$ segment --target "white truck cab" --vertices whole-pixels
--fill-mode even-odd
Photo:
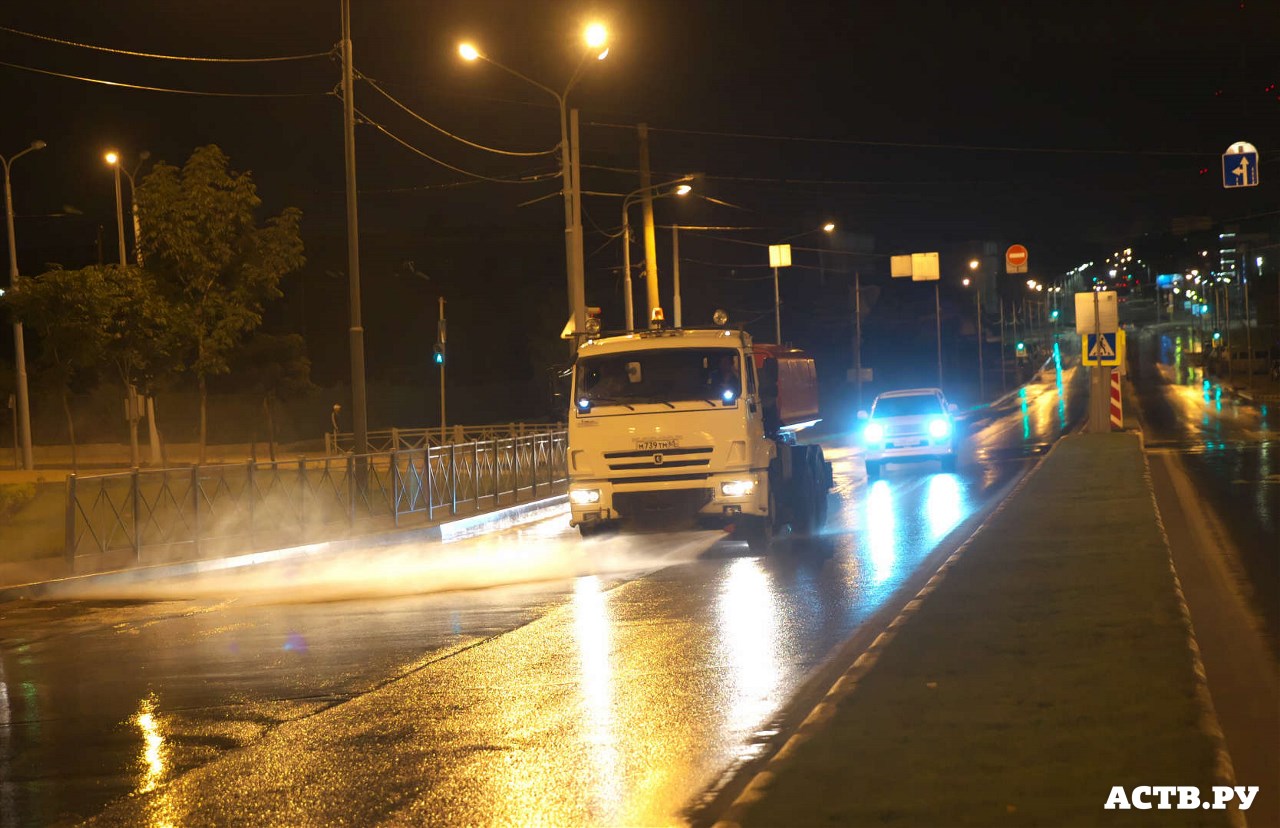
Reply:
[[[660,329],[582,341],[575,364],[568,424],[571,521],[585,535],[615,520],[652,518],[664,523],[689,517],[722,525],[748,524],[772,528],[787,507],[792,520],[810,528],[818,518],[817,491],[821,487],[822,515],[831,474],[817,446],[794,446],[794,427],[779,416],[780,360],[776,346],[754,346],[746,332],[722,329]],[[816,396],[811,359],[805,359],[812,392],[812,413],[816,422]],[[803,477],[806,492],[798,492]]]

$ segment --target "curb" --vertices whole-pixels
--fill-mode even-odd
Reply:
[[[217,572],[311,557],[334,555],[375,547],[387,547],[416,542],[449,543],[490,525],[504,523],[515,525],[536,518],[538,513],[567,504],[567,496],[563,494],[416,529],[368,535],[332,541],[323,541],[214,559],[155,565],[110,572],[89,574],[0,588],[0,602],[15,600],[54,600],[72,595],[87,586],[119,586]]]

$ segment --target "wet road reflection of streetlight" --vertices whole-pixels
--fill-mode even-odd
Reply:
[[[893,575],[897,556],[896,547],[897,541],[892,489],[886,480],[878,480],[868,488],[866,503],[866,520],[873,579],[876,584],[882,583]]]
[[[138,727],[142,737],[142,748],[140,756],[140,762],[142,773],[135,791],[140,794],[155,790],[163,780],[166,772],[166,751],[163,733],[156,712],[156,700],[153,694],[141,700],[138,713],[134,715],[132,722]]]
[[[778,700],[774,696],[779,678],[779,667],[776,650],[778,646],[778,623],[775,588],[770,575],[756,558],[740,558],[730,565],[719,593],[718,614],[721,637],[726,646],[729,668],[725,679],[732,688],[729,703],[728,727],[732,730],[749,731],[757,727],[777,706]]]
[[[583,576],[575,581],[573,598],[574,632],[579,655],[580,683],[584,713],[585,737],[591,758],[594,797],[593,818],[608,823],[615,822],[619,815],[621,792],[619,788],[619,756],[614,731],[614,707],[610,635],[612,621],[603,585],[597,576]]]

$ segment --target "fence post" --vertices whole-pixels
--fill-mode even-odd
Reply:
[[[398,427],[391,427],[391,449],[393,452],[398,450],[400,446],[400,435]]]
[[[432,462],[430,444],[424,450],[424,477],[427,490],[427,502],[428,520],[434,520],[434,472]]]
[[[140,562],[141,540],[141,522],[139,506],[139,480],[140,470],[134,466],[131,470],[130,483],[130,490],[131,508],[133,520],[133,531],[132,544],[136,562]]]
[[[246,489],[248,497],[249,533],[250,544],[253,545],[255,520],[255,512],[254,499],[256,494],[255,473],[256,463],[252,460],[248,460],[246,469],[247,473],[246,485]]]
[[[191,470],[190,485],[192,500],[192,539],[194,551],[198,557],[200,550],[200,477],[200,470],[198,465],[192,465]]]
[[[479,437],[473,444],[472,474],[473,478],[474,508],[477,513],[480,509],[480,495],[481,477],[479,463],[480,452],[479,449]]]
[[[77,490],[76,483],[77,479],[75,472],[67,476],[65,526],[65,553],[68,565],[74,573],[74,561],[76,552],[75,531],[75,518]]]
[[[392,488],[392,499],[393,525],[398,528],[399,526],[399,508],[400,500],[401,482],[398,464],[398,451],[394,448],[390,453],[390,457]],[[396,444],[398,447],[398,438]]]
[[[536,500],[538,488],[538,438],[535,434],[531,440],[532,484],[531,500]]]
[[[450,473],[451,495],[451,515],[457,515],[457,478],[456,455],[456,443],[450,444]]]
[[[520,470],[519,457],[519,438],[513,436],[511,439],[512,444],[513,464],[513,503],[519,502],[519,474]]]
[[[347,455],[346,462],[347,467],[346,469],[348,496],[348,512],[349,526],[354,528],[355,518],[356,497],[355,486],[355,455]]]

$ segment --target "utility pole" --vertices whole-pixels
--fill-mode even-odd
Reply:
[[[24,342],[24,329],[21,321],[15,318],[13,332],[15,349],[16,415],[15,452],[20,438],[22,468],[29,471],[34,469],[28,386]],[[17,288],[19,283],[19,271],[17,261],[14,222],[14,214],[10,171],[12,163],[27,152],[43,149],[46,145],[43,140],[36,140],[26,149],[6,159],[0,156],[3,168],[10,283],[10,290]]]
[[[640,159],[640,173],[642,194],[645,254],[645,267],[649,316],[649,324],[652,325],[654,310],[660,307],[656,253],[656,241],[653,211],[653,196],[651,184],[647,124],[638,124]]]
[[[341,0],[343,73],[342,78],[342,94],[344,106],[344,127],[349,294],[349,334],[353,407],[354,454],[361,455],[368,453],[364,344],[364,330],[362,326],[357,203],[356,164],[354,130],[354,100],[350,0]]]
[[[679,256],[678,225],[672,225],[673,282],[674,290],[673,304],[674,326],[679,329],[682,325],[682,313]]]
[[[1005,308],[1002,296],[998,297],[1000,306],[1000,323],[1001,351],[1000,356],[1002,387],[1002,393],[1007,392],[1007,381],[1006,356],[1007,350],[1005,330]]]
[[[936,326],[937,348],[937,363],[938,385],[941,389],[943,382],[943,374],[941,340],[940,299],[939,281],[935,280],[935,312]]]
[[[977,305],[977,322],[978,356],[979,402],[985,401],[985,385],[983,351],[983,343],[984,335],[982,315],[982,287],[980,283],[980,273],[975,278],[975,293]]]
[[[441,445],[447,445],[446,404],[446,388],[445,377],[447,357],[442,357],[439,362],[440,402]],[[441,346],[445,346],[447,342],[445,307],[445,298],[441,295],[438,300],[438,341]]]
[[[583,248],[580,172],[579,111],[573,108],[570,112],[570,153],[571,173],[570,182],[573,206],[573,221],[571,237],[572,247],[573,294],[574,300],[573,316],[575,333],[585,332],[585,254]],[[571,342],[575,349],[579,340],[575,335]]]
[[[855,318],[855,331],[853,343],[856,398],[856,411],[862,410],[862,372],[861,349],[861,313],[860,290],[860,272],[855,270],[854,302]]]

